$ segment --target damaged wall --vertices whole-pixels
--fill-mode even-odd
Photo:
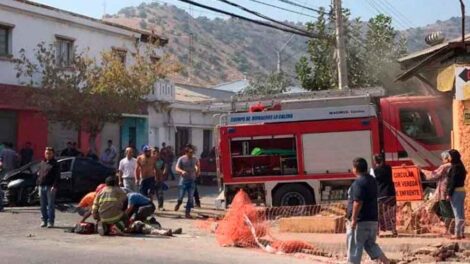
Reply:
[[[464,112],[467,110],[470,111],[470,100],[463,101],[455,100],[453,102],[453,148],[454,148],[460,151],[466,169],[470,171],[470,124],[465,124]],[[467,220],[470,215],[470,197],[467,196],[465,205]],[[470,193],[470,182],[468,174],[467,179],[465,185],[467,193]],[[470,120],[467,120],[468,123]]]

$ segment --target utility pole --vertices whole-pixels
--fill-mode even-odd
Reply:
[[[464,0],[460,0],[461,11],[462,17],[462,29],[461,33],[462,37],[462,45],[464,49],[465,47],[465,5],[463,1]]]
[[[292,34],[290,37],[283,45],[278,51],[277,49],[277,73],[281,73],[282,72],[281,61],[281,52],[285,49],[288,44],[293,38],[295,35],[296,34]]]
[[[333,5],[335,10],[336,32],[336,54],[338,74],[338,84],[340,90],[344,89],[348,89],[348,78],[347,69],[346,56],[344,38],[343,24],[342,17],[342,13],[341,0],[333,0]]]

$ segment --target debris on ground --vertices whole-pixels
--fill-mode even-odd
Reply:
[[[207,218],[209,219],[201,220],[197,220],[195,221],[195,225],[198,229],[206,231],[211,233],[215,233],[216,228],[217,230],[218,223],[218,219],[212,218]]]
[[[414,234],[433,233],[443,234],[446,230],[445,225],[435,213],[433,209],[435,202],[434,200],[428,200],[417,204],[416,202],[413,207],[411,202],[398,203],[397,207],[397,228],[400,233],[410,233]]]
[[[470,263],[470,251],[461,249],[458,243],[453,242],[451,243],[440,243],[419,248],[415,250],[404,255],[403,259],[397,263],[403,264],[426,263],[431,263],[447,261],[448,262],[457,262]]]

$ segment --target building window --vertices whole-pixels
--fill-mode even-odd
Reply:
[[[411,138],[426,143],[438,143],[440,137],[437,135],[435,122],[434,117],[431,112],[426,109],[400,109],[400,121],[401,131]]]
[[[210,150],[212,147],[212,130],[203,130],[203,151],[210,151]]]
[[[115,56],[119,59],[119,61],[125,65],[126,64],[126,60],[127,50],[123,49],[121,49],[113,48],[113,52]]]
[[[10,52],[11,48],[10,50],[11,41],[10,43],[11,35],[11,31],[12,27],[6,26],[4,25],[0,25],[0,56],[7,56],[11,54]]]
[[[191,140],[191,128],[182,127],[178,127],[176,128],[175,139],[175,154],[178,156],[184,155],[184,148]]]
[[[57,61],[60,66],[67,67],[71,65],[73,60],[74,48],[73,46],[74,42],[73,40],[64,38],[57,37],[56,44],[57,42]]]
[[[157,56],[151,56],[150,59],[153,64],[155,64],[159,62],[161,58]]]

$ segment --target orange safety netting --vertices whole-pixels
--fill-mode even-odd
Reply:
[[[255,228],[257,237],[261,237],[265,235],[267,226],[266,225],[259,215],[255,207],[253,206],[249,197],[242,189],[236,195],[233,200],[230,208],[225,216],[220,222],[215,232],[218,243],[222,246],[254,247],[257,245],[254,237],[249,227],[245,222],[245,216],[249,219]]]
[[[256,208],[252,203],[246,192],[240,190],[235,196],[227,213],[223,219],[219,223],[215,232],[218,243],[222,246],[256,247],[260,247],[268,251],[273,252],[291,253],[300,252],[303,250],[315,250],[314,246],[304,241],[296,240],[283,241],[272,238],[268,221],[266,220],[264,211]]]

